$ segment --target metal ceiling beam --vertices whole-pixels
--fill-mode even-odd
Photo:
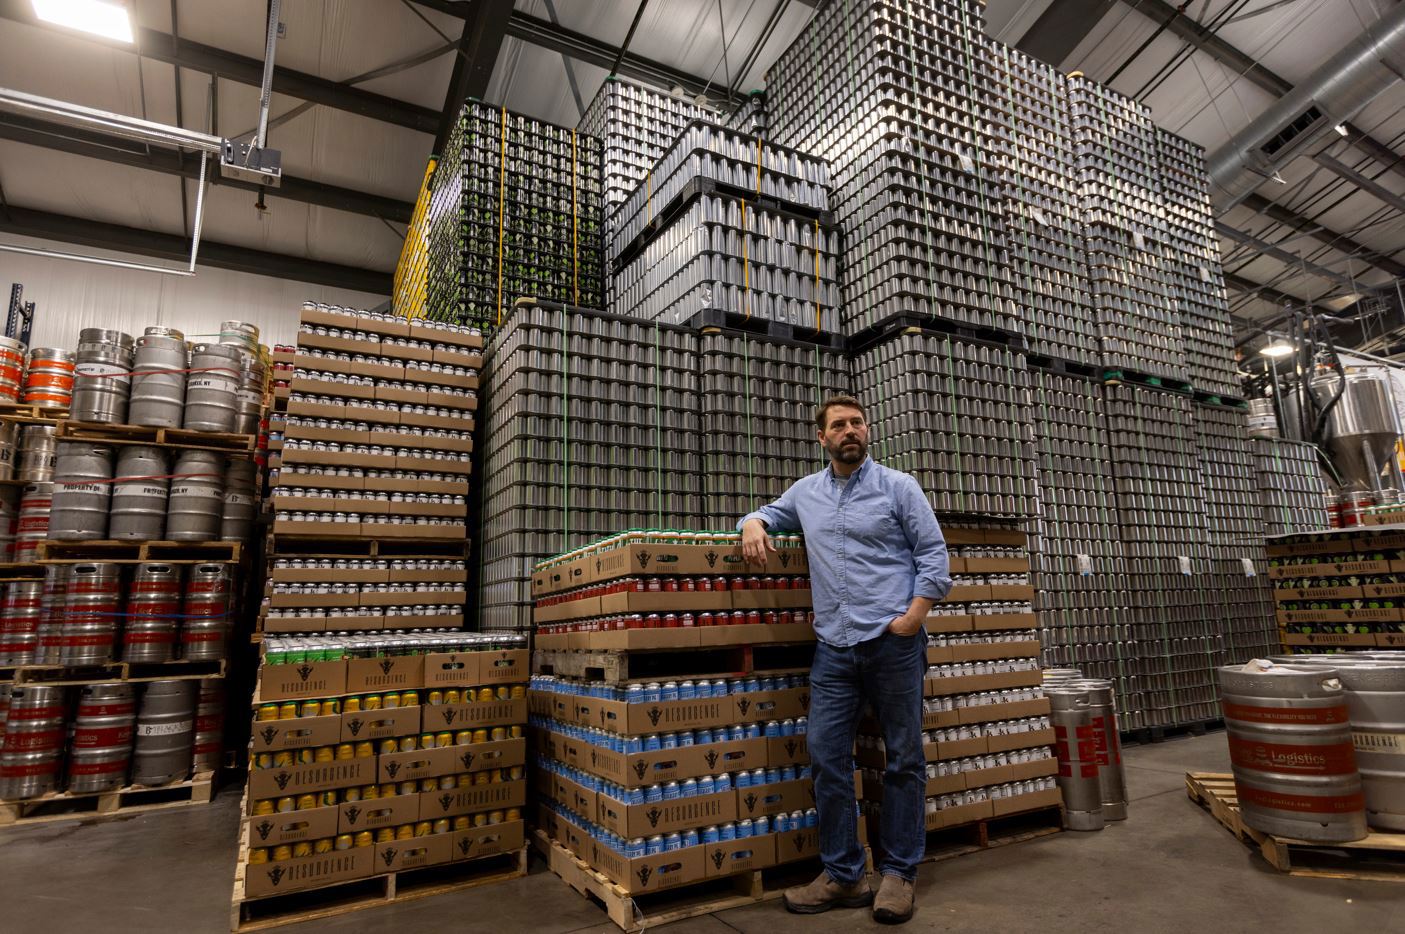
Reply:
[[[610,71],[619,50],[616,46],[542,19],[514,10],[508,24],[507,35],[525,42]],[[666,87],[679,86],[695,96],[710,88],[706,79],[635,54],[626,54],[620,62],[617,71],[620,75]],[[460,18],[470,15],[471,3],[451,0],[412,0],[418,5]],[[726,92],[713,81],[710,89]]]
[[[34,146],[194,180],[199,178],[199,160],[182,160],[179,153],[153,148],[148,151],[139,144],[117,141],[107,136],[17,115],[0,116],[0,138]],[[310,204],[401,223],[409,223],[413,210],[412,203],[291,176],[284,174],[279,188],[262,189],[264,196]],[[213,185],[222,185],[258,193],[262,188],[258,184],[222,176],[217,172],[208,172],[207,179]]]
[[[190,242],[183,236],[160,233],[10,205],[0,211],[0,231],[21,235],[184,262],[189,256]],[[202,239],[197,265],[386,295],[391,294],[392,274],[315,260],[304,259]]]
[[[1227,286],[1243,293],[1255,295],[1278,306],[1282,306],[1286,303],[1296,307],[1304,305],[1305,300],[1265,285],[1259,284],[1235,274],[1225,273],[1224,278]],[[1318,307],[1315,303],[1307,302],[1312,307]]]
[[[1306,272],[1350,288],[1354,288],[1354,284],[1348,276],[1306,260],[1302,257],[1258,237],[1239,230],[1221,221],[1216,221],[1214,226],[1218,233],[1236,242],[1253,247],[1263,254],[1275,258],[1294,269]]]
[[[1181,13],[1174,7],[1162,0],[1121,0],[1127,5],[1191,44],[1260,88],[1277,97],[1285,96],[1293,88],[1293,84],[1199,23]],[[1342,125],[1348,132],[1348,142],[1373,158],[1405,176],[1405,162],[1387,146],[1349,122]]]
[[[1016,48],[1057,68],[1083,42],[1110,9],[1116,4],[1117,0],[1054,0],[1015,44]]]
[[[136,45],[106,39],[90,33],[67,30],[44,23],[34,15],[31,4],[22,0],[0,0],[0,17],[42,29],[134,54],[139,47],[143,57],[254,87],[261,86],[263,61],[198,43],[150,28],[136,26],[137,41]],[[429,134],[436,133],[440,112],[316,76],[276,66],[273,73],[272,88],[274,92]]]
[[[1376,181],[1363,175],[1324,152],[1314,157],[1315,162],[1364,191],[1370,194],[1399,213],[1405,214],[1405,198],[1387,189]]]
[[[1280,206],[1257,194],[1251,194],[1243,199],[1240,206],[1261,214],[1277,222],[1303,233],[1324,244],[1399,278],[1405,277],[1405,265],[1358,242],[1324,227],[1308,218]]]
[[[441,153],[467,99],[485,97],[507,30],[508,22],[512,14],[513,0],[474,0],[463,4],[466,10],[461,37],[455,52],[454,65],[439,120],[432,152]]]

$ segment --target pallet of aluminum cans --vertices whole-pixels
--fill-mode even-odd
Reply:
[[[928,765],[924,824],[929,831],[974,824],[1023,812],[1045,811],[1056,826],[1061,795],[1054,781],[1060,767],[1053,751],[1054,731],[1049,719],[1050,701],[1043,694],[1039,636],[1033,611],[1025,533],[1014,527],[989,524],[952,525],[945,529],[952,562],[953,590],[926,620],[928,670],[924,685],[923,742]],[[872,820],[881,814],[884,756],[880,725],[870,716],[861,723],[855,758],[863,773],[863,809]]]
[[[498,324],[515,299],[528,295],[596,306],[603,305],[601,143],[598,138],[470,100],[453,129],[430,182],[432,195],[429,207],[427,310],[428,318],[487,327]]]
[[[463,626],[467,584],[466,549],[473,433],[483,340],[475,328],[308,304],[304,308],[291,370],[283,370],[288,395],[282,414],[271,423],[270,449],[272,522],[271,570],[262,609],[264,631],[298,632]]]
[[[1329,527],[1328,490],[1320,471],[1318,449],[1313,444],[1273,438],[1255,437],[1252,441],[1256,459],[1257,481],[1264,534],[1268,536],[1323,529]]]
[[[467,872],[454,872],[455,888],[525,874],[524,827],[528,654],[522,638],[446,632],[268,636],[256,691],[249,754],[251,768],[244,803],[232,917],[234,931],[303,919],[310,910],[337,913],[448,890],[419,889],[408,877],[399,891],[392,876],[472,861]],[[281,896],[313,889],[326,897],[317,905]],[[379,897],[366,899],[368,878]]]
[[[699,464],[701,430],[697,362],[697,334],[689,329],[541,301],[520,302],[488,348],[486,370],[484,477],[481,598],[483,627],[525,630],[531,627],[531,568],[541,557],[580,546],[625,526],[689,526],[701,512]]]

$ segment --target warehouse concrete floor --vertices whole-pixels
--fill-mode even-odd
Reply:
[[[1126,750],[1132,818],[1096,834],[1063,833],[924,866],[918,885],[918,910],[908,929],[962,932],[1037,932],[1041,934],[1274,932],[1397,931],[1403,889],[1396,884],[1285,877],[1275,872],[1184,795],[1185,770],[1229,770],[1222,732]],[[156,932],[216,934],[227,931],[240,791],[230,788],[211,806],[166,811],[100,822],[44,824],[0,831],[0,930],[41,934]],[[573,892],[534,860],[528,878],[286,928],[301,933],[399,929],[422,934],[527,931],[557,934],[615,931],[598,908]],[[669,934],[840,932],[873,925],[866,910],[839,910],[813,917],[789,916],[776,900],[668,925]]]

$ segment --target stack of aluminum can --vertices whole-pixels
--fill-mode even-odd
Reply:
[[[580,119],[579,131],[602,141],[603,210],[607,225],[617,209],[639,185],[690,121],[716,118],[713,112],[689,99],[611,75],[605,80]]]
[[[1208,566],[1206,509],[1191,399],[1186,395],[1116,385],[1104,387],[1124,549],[1128,573],[1129,621],[1140,655],[1128,662],[1143,691],[1145,726],[1156,726],[1208,720],[1216,717],[1213,671],[1224,656],[1219,607],[1208,606],[1202,583]]]
[[[1031,442],[1028,379],[1024,357],[1003,346],[969,342],[943,334],[906,331],[853,356],[854,385],[860,399],[866,401],[872,432],[872,455],[890,467],[910,473],[919,481],[937,513],[972,513],[990,516],[1028,516],[1036,506],[1034,456]]]
[[[1248,437],[1248,417],[1242,410],[1197,404],[1193,411],[1206,509],[1208,571],[1205,606],[1210,619],[1218,618],[1228,662],[1239,663],[1274,652],[1280,642],[1273,616],[1273,603],[1267,568],[1261,510],[1258,501],[1258,479],[1252,439]]]
[[[1084,243],[1071,118],[1067,104],[1068,80],[1057,69],[1009,47],[992,43],[991,57],[1004,103],[1010,141],[999,168],[1004,197],[1004,219],[1018,303],[1022,311],[1022,328],[1030,353],[1086,364],[1102,362],[1088,279],[1087,257]]]
[[[474,101],[466,104],[450,135],[430,182],[427,305],[429,318],[485,326],[492,324],[520,297],[534,296],[601,307],[604,299],[604,277],[601,256],[601,140]]]
[[[485,363],[481,624],[483,629],[511,629],[530,626],[530,574],[534,562],[624,527],[685,527],[702,512],[699,469],[703,427],[699,413],[696,333],[686,329],[622,318],[568,306],[537,303],[518,307],[487,348]]]
[[[1031,521],[1031,562],[1034,570],[1035,600],[1046,665],[1078,665],[1091,676],[1113,681],[1125,728],[1139,728],[1143,705],[1139,677],[1127,666],[1142,653],[1129,622],[1126,568],[1121,537],[1119,504],[1101,384],[1088,378],[1036,370],[1032,371],[1034,429],[1039,468],[1039,514]]]
[[[768,140],[828,159],[831,168],[832,206],[845,234],[843,324],[856,331],[900,315],[929,315],[976,326],[1012,331],[1018,327],[996,179],[1003,93],[998,87],[984,35],[983,6],[975,1],[898,3],[864,2],[825,5],[767,73]]]
[[[1264,534],[1274,535],[1316,530],[1328,527],[1329,516],[1326,504],[1329,491],[1323,479],[1316,447],[1308,443],[1276,439],[1254,438],[1252,444],[1256,459],[1257,482]]]
[[[760,340],[748,335],[704,332],[700,337],[699,365],[703,455],[702,470],[703,514],[709,527],[730,530],[741,516],[778,497],[796,479],[824,468],[828,462],[816,441],[815,408],[828,397],[850,391],[847,362],[841,353],[811,345]]]
[[[1197,391],[1236,398],[1243,393],[1233,356],[1233,332],[1221,264],[1218,239],[1214,230],[1207,169],[1203,147],[1158,127],[1157,139],[1168,248],[1165,255],[1165,269],[1171,294],[1178,310],[1189,379]]]

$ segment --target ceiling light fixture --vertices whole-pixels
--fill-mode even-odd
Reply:
[[[1337,133],[1342,137],[1346,137],[1350,134],[1347,128],[1344,124],[1337,124],[1334,128]]]
[[[40,20],[66,28],[98,35],[106,38],[129,43],[133,42],[133,32],[128,9],[125,3],[114,0],[33,0],[34,13]]]
[[[1273,358],[1279,358],[1292,354],[1294,350],[1293,346],[1285,341],[1278,340],[1259,349],[1260,354]]]

